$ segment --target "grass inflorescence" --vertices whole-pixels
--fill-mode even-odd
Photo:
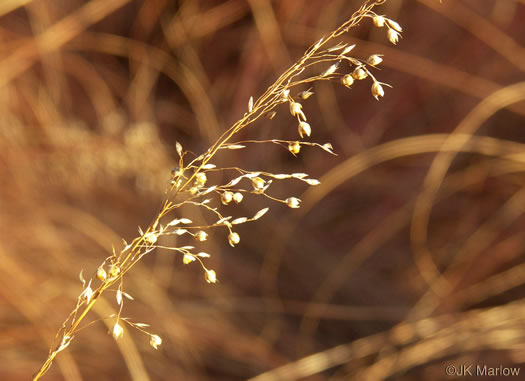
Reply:
[[[316,147],[334,155],[333,146],[329,143],[307,141],[314,133],[315,127],[308,122],[306,107],[302,104],[314,94],[311,84],[321,81],[335,81],[347,88],[366,85],[370,87],[371,95],[378,100],[385,95],[385,87],[391,87],[376,78],[375,69],[383,62],[383,55],[378,53],[362,58],[352,56],[355,45],[344,42],[343,35],[362,21],[370,21],[375,27],[384,29],[389,42],[395,45],[401,36],[402,28],[397,22],[374,12],[374,7],[384,1],[366,1],[347,21],[315,43],[258,98],[249,97],[245,114],[228,129],[202,155],[195,155],[178,143],[175,148],[178,155],[178,165],[172,170],[170,183],[160,211],[152,223],[144,229],[139,228],[139,235],[129,243],[125,241],[123,250],[114,250],[88,277],[81,271],[82,290],[73,310],[66,319],[57,334],[57,345],[50,350],[48,357],[33,379],[38,380],[46,373],[56,356],[70,345],[78,332],[87,325],[84,320],[102,295],[107,291],[115,292],[119,312],[107,318],[113,320],[111,334],[117,340],[124,334],[126,325],[147,334],[151,346],[156,349],[162,344],[162,337],[150,331],[149,324],[134,321],[123,315],[123,308],[126,300],[133,300],[132,296],[124,290],[123,277],[145,256],[160,248],[178,254],[185,265],[196,263],[202,267],[205,281],[212,284],[219,281],[220,275],[205,263],[211,254],[199,250],[199,243],[207,240],[211,230],[221,230],[225,239],[233,248],[243,239],[236,229],[238,225],[258,220],[268,212],[269,207],[262,208],[252,216],[231,216],[227,205],[243,203],[247,194],[264,197],[270,202],[281,203],[292,209],[301,207],[301,200],[293,194],[283,198],[272,196],[273,183],[283,180],[295,180],[310,186],[317,186],[320,182],[305,173],[276,173],[260,170],[248,170],[238,166],[225,168],[216,166],[213,161],[222,151],[247,149],[254,144],[273,144],[281,147],[295,156],[302,154],[302,148],[306,146]],[[288,113],[295,124],[297,138],[293,140],[273,139],[235,139],[241,131],[263,118],[273,119],[277,113]],[[194,221],[178,213],[182,207],[200,208],[208,218],[202,221]],[[167,246],[161,243],[161,237],[172,235],[186,237],[194,243],[181,246]],[[222,173],[226,181],[220,184],[210,180],[218,172]]]

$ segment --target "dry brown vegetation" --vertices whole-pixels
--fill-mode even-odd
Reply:
[[[230,150],[213,164],[274,173],[305,172],[322,183],[309,189],[302,182],[275,181],[270,194],[281,200],[297,195],[302,206],[297,210],[250,193],[231,209],[234,216],[251,216],[268,205],[271,209],[259,221],[235,227],[242,240],[232,249],[223,230],[210,232],[198,249],[212,254],[204,264],[215,271],[220,282],[208,285],[198,264],[182,264],[182,257],[161,248],[141,259],[125,277],[123,289],[136,299],[126,302],[121,316],[152,325],[146,328],[164,339],[157,352],[150,345],[150,338],[128,327],[117,341],[111,337],[118,308],[114,296],[119,284],[98,298],[69,347],[58,355],[43,380],[321,380],[446,379],[446,365],[473,364],[520,367],[525,360],[523,229],[525,218],[524,164],[525,68],[525,2],[517,0],[408,1],[388,0],[376,10],[401,23],[404,33],[396,48],[389,43],[385,31],[366,20],[340,39],[356,46],[351,55],[364,59],[375,53],[385,54],[376,78],[393,86],[378,102],[370,96],[370,78],[347,89],[337,81],[316,81],[313,96],[301,102],[313,131],[309,142],[332,143],[336,157],[317,147],[303,146],[297,156],[274,144],[255,144],[241,150]],[[5,0],[0,3],[1,60],[0,186],[0,323],[0,380],[27,380],[40,368],[59,328],[82,291],[79,272],[88,280],[103,261],[137,236],[137,226],[147,227],[157,216],[171,182],[170,171],[179,161],[175,142],[199,156],[248,111],[249,97],[256,99],[313,43],[349,18],[363,1],[241,1],[93,0],[89,1]],[[297,139],[297,123],[284,104],[273,119],[250,125],[237,140]],[[181,217],[200,220],[203,212],[189,207]],[[167,248],[182,244],[173,235],[162,237]],[[229,176],[218,175],[208,181],[227,183]]]

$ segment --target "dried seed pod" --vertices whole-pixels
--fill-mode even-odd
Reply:
[[[386,19],[382,16],[378,15],[375,15],[372,19],[375,26],[378,27],[383,27],[385,24]]]
[[[149,232],[144,235],[144,240],[149,244],[153,245],[157,242],[158,236],[158,234],[154,232]]]
[[[379,97],[384,97],[384,90],[380,83],[378,82],[374,82],[372,85],[371,90],[372,94],[376,100],[379,100]]]
[[[299,142],[291,142],[290,144],[289,142],[288,149],[289,151],[294,154],[298,154],[300,151],[301,147]]]
[[[111,265],[111,266],[109,270],[109,274],[110,278],[113,278],[119,275],[120,271],[120,267],[116,264]]]
[[[255,191],[256,190],[260,190],[264,188],[265,184],[265,180],[259,177],[256,177],[252,179],[252,185]]]
[[[353,83],[354,83],[354,79],[351,74],[347,74],[341,78],[341,83],[345,86],[349,88],[350,88]]]
[[[352,77],[356,80],[360,80],[365,79],[368,75],[368,74],[364,68],[360,66],[358,67],[356,67],[352,73]]]
[[[301,104],[297,102],[291,101],[290,104],[290,112],[292,116],[296,116],[301,119],[306,121],[306,117],[302,110],[302,106]]]
[[[229,191],[226,191],[221,194],[221,202],[225,205],[227,205],[232,201],[233,197],[233,193]]]
[[[200,172],[195,175],[195,180],[194,184],[196,187],[200,187],[204,186],[207,180],[207,177],[205,173],[201,172]]]
[[[310,96],[314,94],[314,91],[313,93],[312,88],[309,89],[304,91],[303,91],[297,94],[298,97],[305,100],[309,98]]]
[[[200,230],[195,234],[195,238],[199,241],[206,241],[208,234],[202,230]]]
[[[369,65],[374,66],[375,66],[379,64],[383,61],[382,55],[375,54],[368,57],[367,62]]]
[[[396,45],[399,40],[400,34],[401,33],[399,33],[393,29],[389,29],[387,33],[387,37],[390,42],[394,45]]]
[[[189,254],[184,254],[183,258],[183,262],[184,264],[188,264],[196,260],[196,259],[193,255]]]
[[[213,270],[206,270],[205,275],[205,279],[207,283],[216,283],[217,281],[216,272]]]
[[[386,19],[389,25],[395,30],[400,33],[402,32],[402,27],[395,21],[390,19]]]
[[[325,77],[335,73],[337,70],[339,66],[339,62],[336,63],[332,65],[319,76],[324,77]]]
[[[229,237],[228,235],[228,240],[229,244],[233,247],[240,242],[240,237],[238,233],[234,232],[230,232]]]
[[[150,338],[150,344],[154,349],[158,349],[158,345],[159,347],[162,343],[162,340],[158,335],[152,334]]]
[[[285,200],[286,205],[291,208],[299,208],[301,200],[295,197],[290,197]]]
[[[103,282],[104,281],[106,280],[107,276],[106,272],[102,266],[100,266],[97,270],[96,275],[97,279],[98,279]]]
[[[309,137],[311,134],[311,129],[310,125],[306,122],[301,121],[298,126],[298,132],[301,138],[305,137],[303,136],[305,135]]]
[[[117,321],[114,326],[112,332],[112,336],[115,338],[113,339],[118,339],[122,336],[124,332],[123,329]]]
[[[233,195],[233,199],[235,203],[240,204],[238,203],[242,202],[243,198],[243,194],[239,192],[237,192]]]

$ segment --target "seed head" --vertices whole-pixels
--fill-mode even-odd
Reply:
[[[233,199],[235,203],[240,204],[238,203],[242,202],[243,198],[243,194],[239,192],[237,192],[233,195]]]
[[[195,234],[195,238],[199,241],[206,241],[208,234],[202,230],[200,230]]]
[[[289,142],[288,149],[289,151],[294,154],[298,154],[300,151],[301,147],[299,142],[291,142],[290,144]]]
[[[234,232],[230,232],[229,236],[228,237],[229,244],[233,247],[240,242],[240,237],[238,233]]]
[[[188,264],[196,260],[196,259],[193,255],[189,254],[184,254],[183,258],[183,262],[184,264]]]
[[[225,205],[227,205],[232,201],[233,197],[233,193],[229,191],[226,191],[221,194],[221,202]]]
[[[96,275],[97,279],[98,279],[103,282],[104,281],[106,280],[107,276],[106,272],[102,266],[100,266],[97,270]]]
[[[400,34],[401,33],[399,33],[393,29],[388,29],[387,36],[388,40],[394,45],[396,45],[399,40]]]
[[[252,179],[252,185],[255,191],[256,190],[261,190],[264,188],[265,184],[265,180],[259,177],[256,177]]]
[[[311,128],[309,124],[307,122],[301,121],[298,126],[298,132],[301,138],[305,137],[303,136],[305,135],[309,137],[311,134]]]
[[[379,15],[375,15],[373,18],[373,22],[376,27],[383,27],[385,24],[385,19],[384,17]]]
[[[361,80],[366,78],[368,75],[368,73],[361,67],[356,67],[352,73],[352,75],[353,79],[357,80]]]
[[[295,197],[290,197],[285,200],[285,204],[286,203],[288,207],[293,208],[299,208],[301,200]]]
[[[206,270],[205,275],[205,279],[207,283],[215,283],[217,282],[216,273],[214,270]]]
[[[159,347],[162,343],[162,340],[158,335],[152,334],[150,340],[150,344],[154,349],[158,349],[158,345]]]
[[[343,85],[349,88],[352,87],[350,86],[354,83],[354,79],[351,74],[346,74],[346,75],[342,77],[341,81]]]
[[[112,337],[113,335],[114,339],[118,339],[122,336],[124,332],[122,327],[120,326],[118,322],[114,325],[112,332]]]
[[[381,63],[383,60],[381,56],[382,55],[375,54],[373,55],[372,55],[367,59],[367,63],[372,66],[375,66]]]
[[[376,100],[379,100],[379,97],[383,97],[384,95],[384,90],[382,86],[379,82],[374,82],[371,88],[372,95],[373,95]]]
[[[196,187],[191,187],[189,191],[191,195],[194,195],[198,193],[198,188]]]

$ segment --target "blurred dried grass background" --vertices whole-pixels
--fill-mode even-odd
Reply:
[[[149,347],[147,337],[128,331],[122,341],[114,342],[102,320],[86,329],[57,360],[45,380],[241,380],[259,376],[257,380],[337,380],[350,379],[445,380],[444,365],[467,363],[524,367],[525,355],[525,264],[523,260],[525,192],[524,84],[512,86],[525,78],[525,2],[521,0],[408,1],[390,0],[379,10],[401,24],[406,32],[396,49],[388,45],[383,32],[363,24],[346,39],[357,44],[356,56],[383,53],[385,60],[378,79],[394,86],[379,103],[371,97],[368,85],[356,83],[350,91],[337,84],[320,83],[306,106],[315,142],[332,142],[339,157],[305,148],[297,158],[272,146],[240,151],[226,158],[253,170],[306,172],[324,182],[317,188],[274,189],[304,198],[302,210],[276,206],[260,221],[240,227],[241,245],[233,250],[218,233],[206,246],[221,283],[211,286],[205,283],[199,266],[183,266],[179,257],[158,250],[125,278],[126,288],[137,300],[126,304],[124,315],[149,324],[165,340],[158,352]],[[27,380],[44,360],[50,343],[81,289],[78,272],[93,270],[122,239],[130,239],[156,215],[175,160],[175,140],[198,154],[245,111],[249,96],[257,96],[314,41],[350,16],[361,1],[168,0],[3,0],[0,4],[0,110],[0,232],[0,380]],[[254,138],[295,137],[295,125],[287,115],[279,116],[245,132]],[[110,298],[96,306],[92,321],[113,314],[116,303]],[[243,215],[264,206],[260,199],[247,199],[238,214]],[[445,144],[449,153],[435,154]]]

